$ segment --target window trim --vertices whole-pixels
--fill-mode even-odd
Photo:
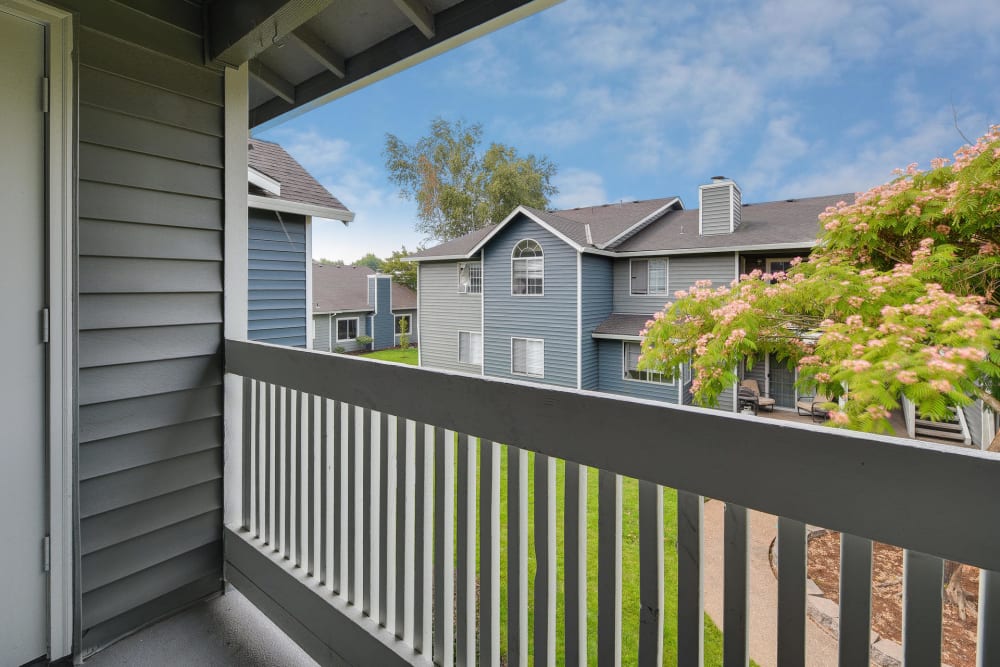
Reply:
[[[629,258],[628,272],[629,278],[629,292],[630,296],[661,296],[669,294],[669,259],[666,257],[640,257],[636,258]],[[632,282],[633,271],[632,264],[638,261],[647,262],[647,274],[646,279],[647,291],[643,293],[634,292]],[[664,268],[664,288],[662,292],[658,291],[655,292],[650,289],[651,282],[650,277],[650,266],[653,261],[659,262],[662,261]]]
[[[794,258],[794,256],[789,256],[785,257],[765,257],[765,272],[773,274],[771,267],[772,262],[791,262]]]
[[[403,334],[398,331],[398,323],[399,319],[404,318],[408,318],[410,321],[408,328],[407,335],[412,335],[412,316],[407,313],[402,314],[394,314],[394,335],[399,336]]]
[[[545,378],[545,339],[539,338],[517,337],[511,337],[510,342],[510,362],[511,374],[524,377],[537,378]],[[515,340],[540,343],[541,347],[542,370],[540,374],[533,374],[528,372],[527,365],[527,348],[526,351],[526,365],[525,372],[519,372],[514,369],[514,356],[513,349]]]
[[[463,330],[457,330],[457,338],[456,359],[458,363],[475,366],[482,366],[484,354],[483,347],[483,336],[482,332]],[[474,336],[478,336],[480,340],[479,351],[479,361],[465,361],[461,359],[461,334],[469,334],[470,342],[470,355],[473,349],[472,340]]]
[[[483,288],[483,272],[482,261],[475,261],[459,262],[456,267],[457,275],[457,294],[466,294],[477,295],[482,294]],[[470,266],[473,265],[479,265],[479,291],[474,291],[463,289],[461,277],[463,267]]]
[[[622,341],[622,375],[623,381],[660,385],[669,385],[674,384],[675,380],[668,380],[663,373],[655,371],[635,371],[641,373],[659,376],[660,380],[654,380],[637,378],[630,376],[628,365],[628,345],[640,345],[642,344],[634,341]]]
[[[543,246],[536,240],[532,238],[524,238],[515,243],[511,251],[510,262],[510,292],[511,296],[522,297],[540,297],[544,296],[545,276],[545,258]],[[542,290],[538,293],[518,293],[514,291],[514,271],[515,261],[527,261],[532,259],[540,259],[542,266]],[[539,248],[541,255],[537,257],[514,257],[514,253],[521,244],[529,241],[533,243]]]
[[[337,317],[336,320],[336,342],[345,342],[356,341],[358,335],[360,335],[360,319],[357,315],[353,317],[343,317],[345,318]],[[348,322],[352,320],[355,322],[355,338],[340,338],[339,325],[340,321]]]

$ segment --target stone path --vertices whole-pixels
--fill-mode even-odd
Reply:
[[[770,545],[776,534],[776,516],[750,511],[749,578],[749,656],[762,667],[776,667],[777,613],[777,581],[770,567],[768,556]],[[719,627],[723,627],[723,502],[712,500],[706,503],[704,510],[704,529],[705,539],[704,566],[705,610]],[[837,667],[837,641],[807,619],[807,648],[806,663],[812,667]]]

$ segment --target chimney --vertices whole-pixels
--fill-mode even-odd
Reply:
[[[734,181],[723,176],[713,176],[710,184],[700,185],[699,190],[699,234],[707,235],[732,233],[740,225],[742,208],[741,191],[739,187]]]

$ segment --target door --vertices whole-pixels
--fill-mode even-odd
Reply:
[[[41,312],[45,302],[45,246],[44,115],[41,109],[45,35],[43,26],[6,12],[0,6],[0,147],[0,286],[0,449],[4,458],[0,470],[0,532],[5,537],[0,562],[0,663],[17,665],[46,655],[46,576],[43,566],[43,540],[46,529],[46,465],[45,402],[46,351],[41,336]]]
[[[795,408],[795,369],[789,369],[786,363],[777,361],[776,355],[771,354],[768,360],[768,387],[770,397],[774,398],[776,407],[789,408]]]

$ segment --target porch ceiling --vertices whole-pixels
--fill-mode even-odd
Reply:
[[[554,4],[559,0],[253,0],[216,0],[208,6],[208,60],[216,64],[234,66],[248,61],[251,77],[249,126],[259,127],[291,112],[301,113]]]

